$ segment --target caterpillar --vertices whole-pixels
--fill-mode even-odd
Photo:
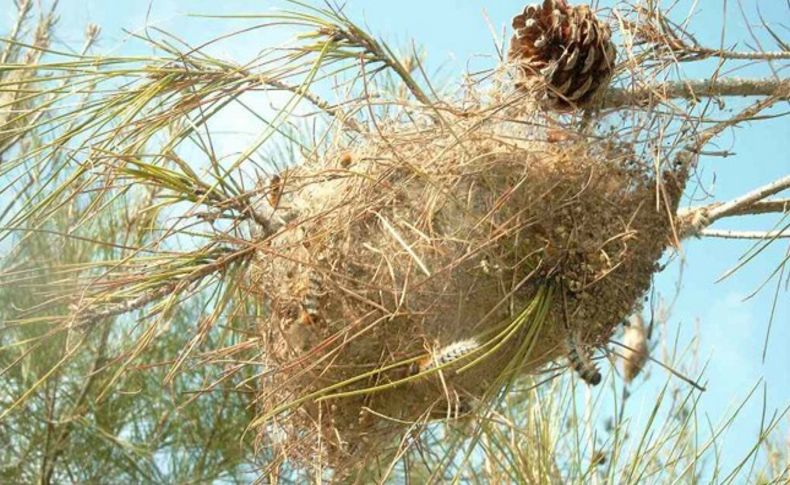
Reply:
[[[629,324],[626,327],[624,333],[624,344],[625,348],[622,352],[623,367],[625,382],[631,382],[642,370],[647,360],[649,352],[647,342],[643,318],[640,314],[636,314],[631,317]]]
[[[301,317],[302,323],[309,325],[316,324],[321,320],[320,309],[320,299],[323,294],[323,278],[321,274],[314,270],[309,270],[307,276],[307,286],[301,300],[301,305],[302,313]]]
[[[567,357],[571,366],[588,385],[595,386],[601,382],[601,374],[598,368],[592,360],[590,354],[587,349],[578,344],[574,339],[569,338],[568,343],[568,350]]]
[[[476,339],[472,338],[451,343],[440,349],[436,352],[419,360],[411,365],[411,374],[416,374],[438,368],[457,360],[478,349],[480,346]]]

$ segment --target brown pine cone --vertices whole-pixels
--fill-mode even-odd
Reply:
[[[551,109],[565,111],[592,106],[600,92],[607,88],[613,71],[616,52],[608,26],[599,21],[587,5],[571,6],[564,0],[544,0],[542,6],[537,4],[528,5],[521,14],[514,17],[512,24],[515,31],[510,44],[509,59],[518,62],[521,79],[516,85],[522,89],[533,89],[536,85],[541,88],[544,105]]]

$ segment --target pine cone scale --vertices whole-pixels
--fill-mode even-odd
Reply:
[[[579,49],[574,47],[571,54],[564,58],[560,59],[563,71],[569,71],[574,68],[579,57]]]
[[[588,72],[593,66],[595,62],[596,58],[596,50],[590,49],[584,64],[580,72],[584,74]]]
[[[568,100],[573,101],[577,101],[581,99],[585,94],[589,93],[591,88],[593,84],[593,77],[588,77],[584,83],[571,94],[567,96]]]

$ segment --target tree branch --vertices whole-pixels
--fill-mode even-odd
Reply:
[[[341,122],[348,128],[357,132],[361,132],[360,128],[354,119],[348,116],[340,107],[333,105],[319,97],[305,88],[293,86],[279,80],[261,76],[259,79],[261,83],[268,85],[277,89],[289,91],[304,98],[315,106]]]
[[[754,215],[770,213],[782,213],[790,211],[790,199],[776,199],[774,200],[758,201],[750,205],[733,210],[728,216],[750,215]]]
[[[699,236],[704,237],[713,237],[731,239],[758,239],[762,240],[775,239],[786,239],[790,238],[790,232],[786,231],[782,232],[783,231],[747,231],[725,230],[705,229],[699,232]]]
[[[605,95],[603,103],[603,108],[616,108],[626,106],[650,106],[667,99],[678,98],[690,100],[696,100],[702,97],[737,96],[766,96],[781,93],[782,98],[787,99],[790,88],[790,79],[777,80],[770,78],[755,79],[733,78],[722,78],[714,80],[695,80],[673,81],[645,86],[634,89],[611,88]]]
[[[76,310],[74,327],[90,326],[104,319],[124,314],[142,308],[148,304],[179,292],[190,285],[213,273],[221,271],[228,265],[249,257],[254,253],[255,247],[252,246],[221,256],[212,262],[205,264],[188,274],[170,280],[135,297],[114,304],[110,304],[98,309],[89,308],[82,311]]]
[[[720,49],[716,49],[700,47],[691,47],[684,50],[687,52],[699,56],[699,60],[714,57],[730,60],[756,60],[773,61],[790,59],[790,51],[755,51],[751,52],[743,51],[731,51]]]
[[[763,199],[790,188],[790,176],[786,176],[760,187],[728,202],[719,202],[700,207],[678,211],[677,218],[679,225],[681,238],[703,235],[711,236],[710,232],[704,235],[703,231],[714,222],[725,217],[743,215],[777,212],[785,212],[790,210],[790,199],[783,199],[764,201]],[[717,234],[716,237],[724,237]]]
[[[705,213],[710,217],[711,212],[716,212],[717,216],[716,219],[733,216],[754,215],[770,213],[781,213],[790,211],[790,199],[761,200],[737,206],[726,212],[719,215],[718,211],[726,204],[722,202],[716,202],[708,205],[684,209],[678,212],[678,217],[687,217],[691,214],[696,213]]]
[[[747,207],[758,201],[787,189],[790,188],[790,175],[788,175],[748,193],[729,202],[720,205],[708,211],[708,217],[714,221],[720,218],[730,215],[737,211]]]

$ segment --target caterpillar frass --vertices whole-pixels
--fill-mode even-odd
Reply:
[[[323,278],[321,274],[314,270],[309,270],[307,276],[307,286],[301,301],[302,316],[301,314],[302,323],[309,325],[318,323],[321,319],[320,310],[320,298],[323,293]]]
[[[601,374],[598,368],[592,360],[590,354],[587,349],[578,344],[574,339],[569,338],[568,343],[568,352],[567,357],[571,366],[588,385],[595,386],[601,382]]]
[[[478,349],[480,346],[476,339],[466,339],[449,344],[428,356],[412,364],[410,370],[410,374],[416,374],[438,368],[457,360]]]

